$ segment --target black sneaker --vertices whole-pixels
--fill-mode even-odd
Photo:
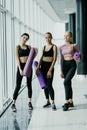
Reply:
[[[42,107],[44,108],[48,107],[52,104],[49,102],[48,102]]]
[[[62,106],[63,110],[63,111],[67,111],[69,107],[69,105],[70,104],[66,103]]]
[[[28,103],[29,110],[33,110],[33,107],[31,102]]]
[[[56,105],[54,103],[50,106],[52,106],[52,110],[56,110]]]
[[[16,112],[17,110],[15,104],[11,104],[13,105],[11,107],[13,112]]]

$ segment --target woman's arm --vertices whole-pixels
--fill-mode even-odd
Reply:
[[[61,49],[60,47],[60,64],[61,71],[62,73],[63,64],[63,60],[64,60]]]
[[[39,49],[35,48],[35,58],[37,56],[38,50]]]
[[[20,60],[18,52],[18,46],[16,46],[15,51],[15,52],[17,63],[19,70],[21,70]]]
[[[57,59],[57,46],[55,44],[53,47],[53,60],[51,66],[50,65],[49,71],[53,71],[52,70],[54,67],[55,63]]]
[[[40,71],[40,67],[42,62],[43,56],[43,52],[42,50],[42,54],[40,59],[38,63],[38,65],[36,71],[36,75],[39,75]],[[44,50],[44,49],[43,48],[43,50]]]
[[[63,78],[64,78],[63,71],[63,60],[64,60],[61,49],[60,47],[60,64],[61,72],[60,76]]]
[[[37,69],[38,68],[40,68],[41,62],[42,64],[43,54],[44,48],[43,48],[41,57],[38,63]]]
[[[80,54],[80,58],[81,60],[83,56],[77,44],[73,44],[74,50],[75,52],[79,52]]]

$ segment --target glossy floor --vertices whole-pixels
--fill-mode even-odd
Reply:
[[[18,97],[16,105],[17,109],[17,112],[12,112],[11,107],[11,106],[7,109],[5,113],[1,116],[0,121],[0,130],[27,130],[29,124],[32,116],[33,111],[28,110],[28,106],[27,91],[27,86],[21,93]],[[37,101],[40,90],[39,86],[38,88],[38,83],[36,79],[34,79],[32,85],[33,83],[32,87],[33,85],[33,96],[32,103],[33,101],[33,106],[35,106],[36,101]]]
[[[76,106],[73,108],[69,109],[69,111],[64,111],[62,110],[62,106],[64,102],[64,97],[65,93],[64,92],[63,79],[61,79],[59,74],[60,72],[58,66],[56,66],[55,72],[53,85],[55,92],[55,101],[57,109],[56,111],[52,111],[51,105],[50,107],[45,109],[42,107],[46,102],[43,90],[41,90],[37,79],[33,80],[33,103],[34,109],[33,111],[29,111],[28,109],[27,100],[27,88],[23,90],[23,91],[19,96],[17,102],[17,111],[18,112],[14,113],[12,111],[10,106],[0,119],[0,130],[79,130],[87,130],[87,78],[82,78],[84,77],[78,78],[76,75],[72,81],[74,105]]]
[[[69,111],[64,111],[62,110],[62,106],[64,103],[64,97],[65,93],[64,92],[63,79],[61,79],[59,74],[60,72],[60,71],[56,69],[54,79],[54,83],[55,96],[55,100],[57,108],[57,110],[53,112],[51,107],[47,108],[42,108],[43,105],[46,101],[44,97],[43,91],[41,91],[39,97],[34,111],[29,125],[28,130],[79,130],[87,130],[87,78],[83,77],[79,77],[75,76],[72,82],[73,91],[73,95],[74,103],[75,107],[68,110]]]

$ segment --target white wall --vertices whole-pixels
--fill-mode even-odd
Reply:
[[[15,86],[16,73],[17,63],[16,65],[15,53],[15,49],[16,45],[20,43],[20,38],[21,34],[25,32],[29,33],[30,37],[30,39],[28,43],[26,44],[30,44],[30,45],[38,48],[38,56],[36,57],[37,61],[39,59],[41,54],[42,48],[44,45],[45,44],[43,34],[49,31],[52,33],[53,33],[53,27],[54,23],[49,17],[46,13],[38,4],[35,0],[0,0],[0,40],[0,80],[0,112],[3,111],[4,107],[4,103],[10,99],[12,100],[12,97]],[[3,11],[3,16],[2,14]]]

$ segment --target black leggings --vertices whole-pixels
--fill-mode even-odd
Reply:
[[[64,80],[65,94],[65,99],[67,100],[72,99],[73,95],[72,86],[72,82],[71,81],[76,71],[76,64],[75,60],[65,61],[64,59],[63,64],[63,68]]]
[[[23,76],[20,75],[19,68],[17,68],[16,81],[16,87],[14,91],[13,98],[15,101],[17,99],[18,93],[20,89]],[[27,83],[28,93],[28,97],[31,98],[32,96],[32,82],[31,84],[32,78],[32,70],[31,73],[30,77],[27,77]],[[22,71],[25,65],[25,63],[21,63],[21,67]]]
[[[54,90],[52,84],[54,72],[54,68],[52,71],[52,77],[51,78],[47,78],[47,73],[52,63],[53,62],[46,62],[42,61],[41,68],[41,70],[47,85],[47,88],[45,89],[44,90],[45,95],[46,99],[49,99],[49,94],[51,98],[51,100],[54,100]]]

